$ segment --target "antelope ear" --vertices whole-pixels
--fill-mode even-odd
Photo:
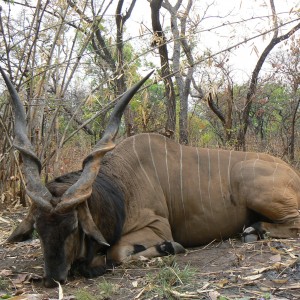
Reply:
[[[34,223],[33,212],[34,208],[32,204],[29,211],[29,212],[23,220],[12,233],[8,238],[6,242],[10,243],[21,242],[29,239],[32,237],[32,233],[34,229]]]
[[[87,204],[87,201],[84,202],[77,207],[78,215],[78,219],[80,223],[85,234],[86,234],[94,239],[101,245],[107,246],[108,247],[110,246],[94,222]]]

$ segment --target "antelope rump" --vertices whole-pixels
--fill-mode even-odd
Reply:
[[[270,237],[298,237],[300,226],[299,210],[300,198],[300,178],[297,172],[281,160],[267,154],[196,148],[181,145],[159,134],[141,134],[127,138],[116,146],[114,141],[124,109],[132,97],[149,77],[151,73],[124,94],[113,111],[105,133],[92,152],[84,159],[82,170],[62,175],[44,186],[40,177],[41,165],[26,134],[25,110],[13,85],[1,68],[1,72],[10,93],[15,115],[15,132],[14,147],[20,151],[23,161],[23,169],[27,184],[26,191],[32,202],[28,214],[8,238],[8,242],[18,242],[30,238],[35,227],[37,231],[42,245],[44,260],[44,283],[46,287],[53,287],[57,282],[64,283],[69,272],[76,269],[85,277],[94,277],[103,274],[107,266],[143,256],[150,257],[181,253],[185,251],[184,247],[193,247],[208,243],[215,239],[220,240],[242,232],[245,241],[249,241],[248,236],[260,238],[267,232]]]

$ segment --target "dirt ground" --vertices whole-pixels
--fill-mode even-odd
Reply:
[[[52,289],[45,289],[42,285],[43,263],[42,255],[38,239],[16,244],[4,244],[5,240],[17,222],[24,217],[24,209],[11,212],[0,213],[0,299],[77,299],[82,300],[105,299],[203,299],[220,300],[237,299],[244,300],[257,299],[261,300],[274,299],[300,299],[300,264],[298,260],[300,245],[300,240],[296,239],[280,240],[265,240],[243,245],[238,238],[220,242],[214,242],[208,245],[195,249],[189,249],[185,255],[179,255],[175,257],[158,258],[150,260],[143,258],[139,261],[126,264],[109,271],[106,275],[95,279],[87,279],[80,277],[70,278],[66,284],[60,287]]]

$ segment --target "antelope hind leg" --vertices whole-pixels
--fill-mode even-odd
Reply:
[[[262,222],[258,222],[254,224],[250,227],[246,228],[243,234],[243,241],[248,242],[255,240],[254,236],[258,237],[255,239],[262,239],[266,236],[276,238],[300,238],[300,216],[294,220],[287,221],[284,223],[274,223]]]
[[[243,232],[244,242],[253,241],[253,237],[257,236],[257,239],[261,239],[265,237],[265,235],[275,238],[298,238],[300,233],[300,217],[298,209],[298,194],[296,190],[291,189],[284,194],[278,193],[271,198],[265,197],[265,193],[259,196],[248,203],[248,207],[266,218],[271,222],[260,221],[245,229],[244,234]]]
[[[298,174],[286,164],[278,162],[270,162],[256,159],[254,160],[245,161],[235,165],[232,171],[231,177],[233,194],[243,201],[249,210],[251,210],[259,214],[269,221],[267,222],[258,220],[259,222],[246,229],[243,234],[245,241],[254,237],[263,238],[266,232],[269,237],[284,238],[299,237],[300,229],[300,217],[299,213],[300,201],[300,178]]]

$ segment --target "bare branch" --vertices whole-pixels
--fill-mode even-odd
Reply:
[[[215,103],[212,96],[212,92],[211,94],[210,92],[207,98],[207,101],[208,105],[210,108],[216,115],[221,121],[224,126],[225,126],[226,122],[225,118],[223,114],[220,109]]]

